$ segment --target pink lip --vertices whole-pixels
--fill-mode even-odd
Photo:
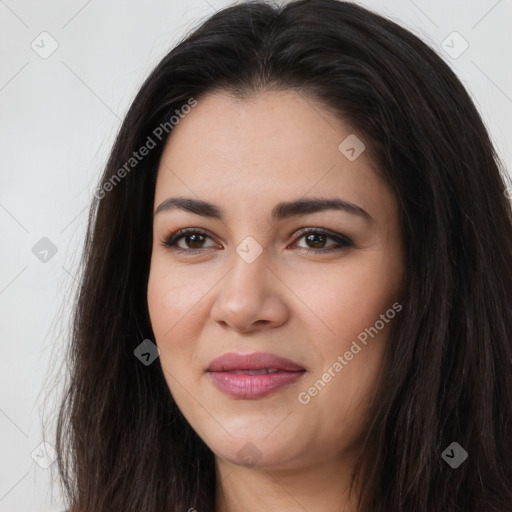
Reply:
[[[291,360],[268,353],[260,353],[248,354],[226,353],[212,361],[207,370],[214,385],[221,391],[233,397],[246,399],[263,397],[268,395],[280,388],[296,381],[304,374],[306,370]],[[259,370],[264,369],[278,369],[275,373],[251,375],[242,371]]]

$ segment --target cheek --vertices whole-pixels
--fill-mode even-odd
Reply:
[[[180,346],[179,340],[185,340],[180,331],[183,327],[183,322],[187,317],[187,313],[192,307],[190,294],[187,294],[182,286],[178,286],[176,282],[171,282],[170,274],[161,271],[161,267],[153,263],[152,265],[148,282],[147,297],[148,309],[152,328],[155,338],[155,342],[160,350],[160,361],[164,370],[169,370],[172,374],[173,368],[169,365],[186,355],[179,356]],[[183,348],[187,345],[182,342]],[[173,357],[168,357],[171,352]]]
[[[366,261],[362,260],[353,264],[341,266],[337,269],[329,268],[323,276],[316,276],[315,280],[303,281],[302,289],[299,295],[306,298],[305,303],[318,317],[327,328],[324,333],[332,340],[339,340],[333,344],[339,348],[348,343],[366,328],[373,326],[398,298],[400,275],[376,254]]]
[[[152,329],[155,337],[155,343],[161,352],[159,358],[163,374],[174,400],[178,403],[181,399],[181,391],[188,377],[184,369],[190,367],[188,363],[192,357],[193,345],[190,341],[191,334],[187,335],[184,329],[188,315],[192,314],[193,299],[182,286],[178,286],[173,277],[172,283],[169,273],[160,271],[158,265],[152,265],[148,282],[147,297],[148,307]]]
[[[161,258],[153,258],[148,281],[147,296],[148,308],[152,326],[157,342],[166,343],[174,337],[175,332],[182,330],[196,313],[195,305],[199,303],[208,289],[205,280],[197,276],[190,276],[190,272],[172,268]]]
[[[152,260],[148,282],[147,295],[148,310],[156,344],[160,350],[160,362],[166,379],[173,395],[181,393],[181,386],[175,382],[191,384],[190,378],[196,378],[190,371],[198,347],[198,343],[207,317],[206,312],[208,293],[217,281],[203,277],[191,266],[179,268],[171,266],[165,258],[157,256]]]

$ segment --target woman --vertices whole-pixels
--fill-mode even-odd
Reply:
[[[217,512],[275,510],[342,510],[346,512],[512,511],[512,214],[499,162],[479,115],[463,86],[445,63],[419,39],[396,24],[357,5],[335,0],[299,0],[279,8],[253,1],[218,11],[171,51],[144,82],[123,123],[92,205],[70,351],[71,379],[59,416],[57,439],[59,468],[72,512],[193,510]]]

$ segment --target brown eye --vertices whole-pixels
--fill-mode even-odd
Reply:
[[[311,233],[313,234],[306,235],[305,238],[306,242],[310,247],[318,249],[324,248],[323,246],[325,245],[326,241],[329,237],[323,234],[315,233]]]
[[[192,252],[195,250],[208,249],[204,245],[206,239],[211,238],[206,232],[198,229],[183,229],[167,237],[165,241],[161,244],[167,247],[175,249],[179,252]]]
[[[320,228],[311,228],[302,231],[300,236],[295,240],[305,239],[306,247],[296,244],[294,247],[309,253],[327,253],[353,246],[353,242],[345,236]],[[182,253],[192,253],[217,246],[215,245],[205,246],[205,241],[212,238],[207,232],[196,228],[187,228],[171,234],[162,242],[162,245]],[[326,247],[327,240],[333,241],[330,246]]]
[[[332,233],[322,228],[317,228],[313,229],[309,229],[301,232],[301,236],[297,240],[304,239],[307,246],[303,247],[297,245],[299,248],[311,253],[324,253],[342,249],[353,245],[352,241],[343,235]],[[332,240],[336,242],[329,247],[324,247],[328,240]]]
[[[202,248],[202,244],[204,243],[206,236],[202,234],[196,234],[190,234],[184,235],[177,240],[177,246],[181,248],[185,248],[196,249]],[[184,241],[187,247],[181,247],[179,243],[180,239]]]

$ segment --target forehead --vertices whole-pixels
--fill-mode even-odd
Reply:
[[[183,117],[173,129],[167,141],[160,163],[154,204],[158,204],[170,195],[196,196],[207,199],[213,196],[221,201],[234,203],[241,201],[257,206],[272,198],[280,200],[308,195],[331,197],[338,194],[368,210],[372,209],[371,202],[385,200],[389,190],[373,170],[373,163],[365,152],[351,162],[338,148],[347,137],[354,135],[353,130],[339,118],[328,111],[314,99],[294,91],[263,92],[247,99],[236,98],[226,92],[217,92],[200,98],[196,107]]]

